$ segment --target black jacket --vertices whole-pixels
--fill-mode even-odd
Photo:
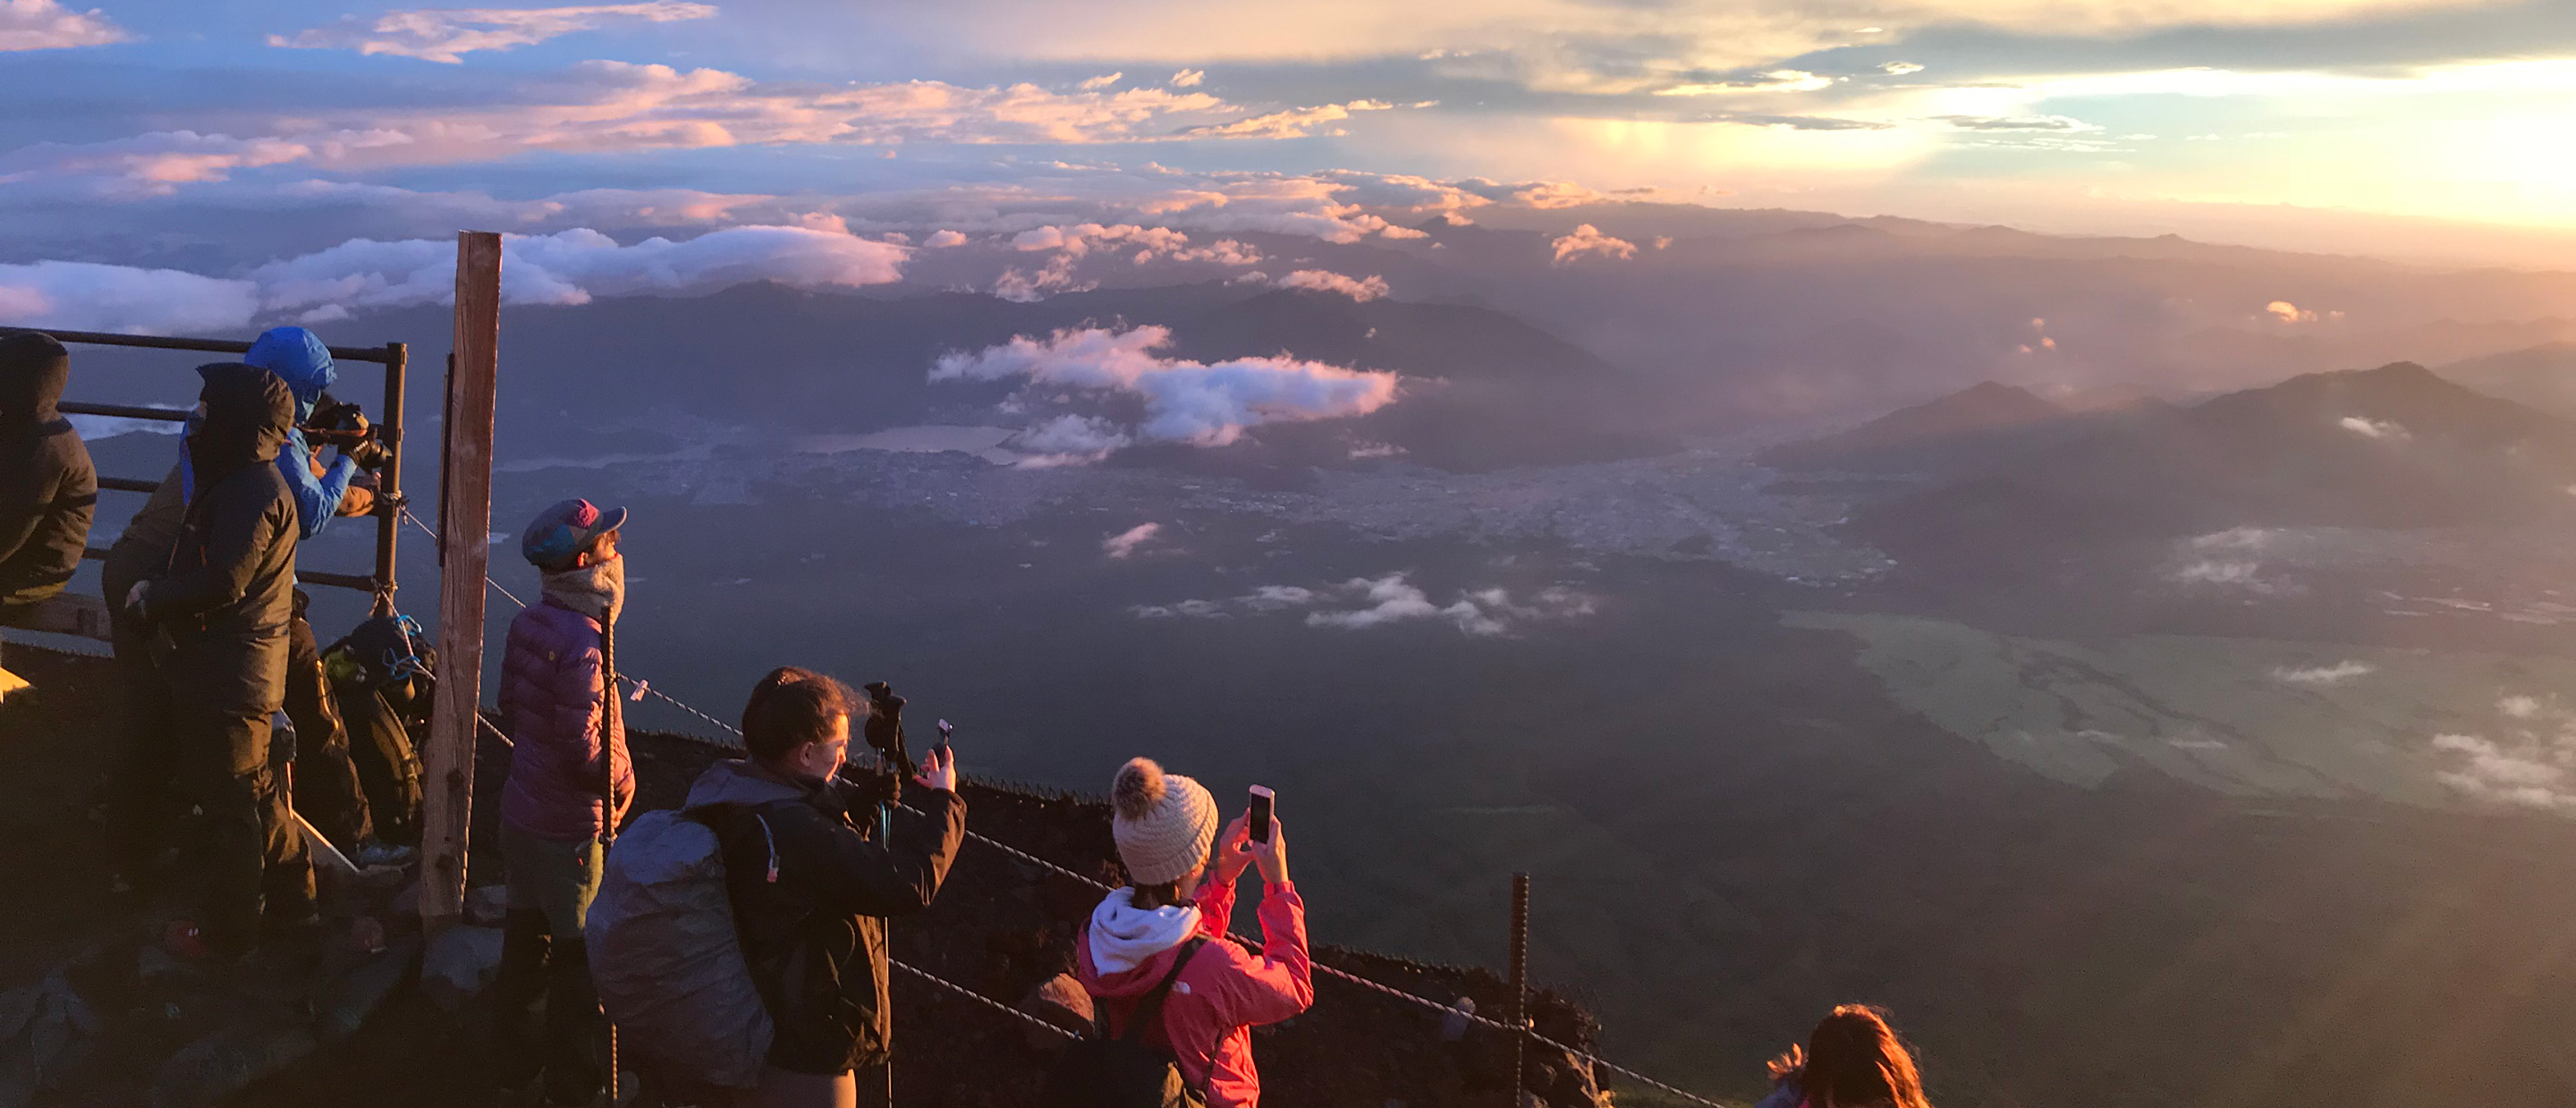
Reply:
[[[96,472],[83,441],[56,407],[68,380],[68,357],[62,345],[47,335],[21,331],[0,340],[0,617],[59,593],[71,578],[85,549],[97,498]]]
[[[895,812],[891,844],[877,841],[875,792],[857,785],[786,779],[746,760],[711,766],[691,788],[688,810],[715,828],[722,846],[730,897],[747,964],[776,1025],[768,1063],[791,1072],[830,1076],[891,1055],[885,917],[920,912],[933,900],[963,837],[965,805],[951,792],[914,788],[907,800],[928,818]]]
[[[165,574],[152,582],[146,594],[144,617],[168,632],[176,649],[167,672],[182,698],[199,698],[198,707],[229,712],[273,712],[282,705],[299,531],[294,500],[273,460],[293,420],[293,399],[284,382],[267,371],[244,365],[204,366],[206,415],[189,445],[198,482]]]

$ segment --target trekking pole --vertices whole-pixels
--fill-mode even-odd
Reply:
[[[608,852],[616,836],[614,743],[622,728],[621,696],[616,674],[614,650],[614,619],[622,613],[611,611],[602,623],[602,688],[603,702],[601,754],[603,790],[602,827],[598,865],[604,873]],[[616,1025],[601,1006],[604,1034],[605,1088],[608,1108],[617,1108],[620,1079],[620,1066]]]

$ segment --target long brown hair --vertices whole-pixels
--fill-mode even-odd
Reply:
[[[1929,1108],[1912,1054],[1888,1024],[1883,1011],[1867,1005],[1839,1005],[1816,1026],[1809,1041],[1800,1083],[1808,1108]]]

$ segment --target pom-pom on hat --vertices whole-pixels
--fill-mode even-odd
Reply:
[[[1142,887],[1178,881],[1208,858],[1218,827],[1217,805],[1209,791],[1187,776],[1165,773],[1155,761],[1139,757],[1122,766],[1112,784],[1113,836],[1121,859],[1133,883]]]

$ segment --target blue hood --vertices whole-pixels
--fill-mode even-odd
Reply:
[[[296,402],[296,416],[298,423],[309,418],[322,392],[336,382],[336,367],[325,343],[314,333],[304,328],[290,326],[270,329],[256,339],[242,359],[245,363],[271,371],[286,383]]]

